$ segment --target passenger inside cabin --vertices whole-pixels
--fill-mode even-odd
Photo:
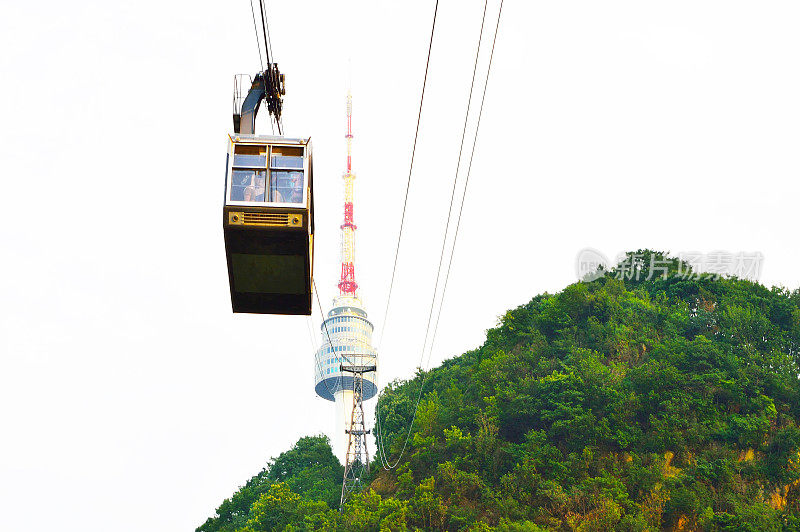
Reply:
[[[230,199],[233,201],[243,201],[245,188],[250,184],[249,172],[240,170],[234,168],[233,173]]]
[[[246,172],[238,171],[232,188],[231,199],[236,201],[259,202],[264,202],[266,188],[265,185],[266,177],[265,172]]]
[[[303,199],[303,174],[300,172],[290,172],[286,188],[280,189],[278,191],[281,196],[281,201],[285,203],[302,203]]]
[[[303,201],[303,172],[272,171],[271,196],[271,201],[282,203],[296,203],[301,204]]]
[[[253,199],[249,201],[262,202],[265,200],[265,194],[266,188],[265,184],[266,178],[265,172],[256,172],[254,178],[253,195]]]
[[[254,201],[254,192],[255,190],[253,186],[248,186],[244,189],[243,196],[243,201],[247,201],[250,202]]]

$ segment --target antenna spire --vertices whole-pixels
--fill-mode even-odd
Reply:
[[[357,227],[354,222],[353,203],[353,183],[355,176],[352,172],[352,141],[353,137],[352,130],[352,93],[348,89],[346,106],[347,128],[346,138],[347,150],[346,171],[343,176],[345,186],[344,195],[344,220],[341,226],[341,277],[338,285],[341,296],[357,297],[358,284],[355,280],[354,257],[355,231]]]

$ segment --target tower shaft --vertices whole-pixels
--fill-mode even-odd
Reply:
[[[321,398],[335,402],[337,419],[334,439],[334,452],[345,467],[340,502],[343,507],[353,490],[359,490],[362,486],[362,481],[369,472],[369,457],[364,402],[377,395],[377,352],[372,345],[373,327],[358,295],[358,286],[355,279],[354,248],[356,227],[353,214],[353,185],[355,176],[352,170],[352,98],[348,90],[347,99],[347,165],[344,175],[344,217],[341,227],[341,276],[338,284],[339,292],[321,325],[321,344],[315,355],[315,391]]]
[[[376,369],[374,351],[370,346],[361,346],[369,349],[356,354],[339,367],[342,374],[352,374],[352,404],[349,420],[345,419],[345,433],[347,437],[344,465],[344,472],[340,503],[340,508],[343,508],[351,493],[362,488],[362,478],[369,473],[369,456],[367,446],[365,420],[363,400],[372,396],[365,392],[365,383],[374,387]],[[346,107],[347,121],[347,131],[346,135],[347,155],[346,171],[343,176],[344,182],[344,220],[341,227],[342,241],[341,259],[342,265],[341,278],[339,284],[340,298],[349,297],[357,299],[357,284],[355,280],[354,254],[355,235],[353,185],[355,176],[352,170],[352,96],[348,90]]]

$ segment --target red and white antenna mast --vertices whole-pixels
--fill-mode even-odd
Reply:
[[[354,240],[356,228],[353,213],[353,184],[355,177],[352,171],[352,98],[349,90],[347,96],[347,165],[344,175],[344,219],[341,227],[341,277],[338,285],[340,294],[333,299],[333,305],[321,327],[321,344],[315,355],[315,392],[324,399],[335,402],[336,423],[333,441],[336,454],[344,466],[340,506],[344,507],[350,495],[363,487],[363,481],[370,476],[370,464],[367,437],[366,420],[363,403],[377,395],[377,352],[372,345],[373,326],[357,294],[358,286],[355,280],[354,257]],[[334,324],[343,324],[340,329]]]
[[[343,176],[345,188],[344,193],[344,221],[341,227],[341,276],[339,284],[340,296],[357,297],[356,292],[359,284],[355,281],[354,258],[354,240],[356,227],[353,216],[353,183],[356,176],[352,173],[351,160],[352,138],[353,138],[351,117],[352,113],[352,99],[350,91],[348,91],[346,112],[347,116],[347,132],[346,136],[347,152],[347,169]]]

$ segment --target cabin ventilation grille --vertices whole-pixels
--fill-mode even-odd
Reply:
[[[229,223],[233,225],[243,225],[267,227],[302,227],[302,214],[284,213],[244,212],[229,212]]]

